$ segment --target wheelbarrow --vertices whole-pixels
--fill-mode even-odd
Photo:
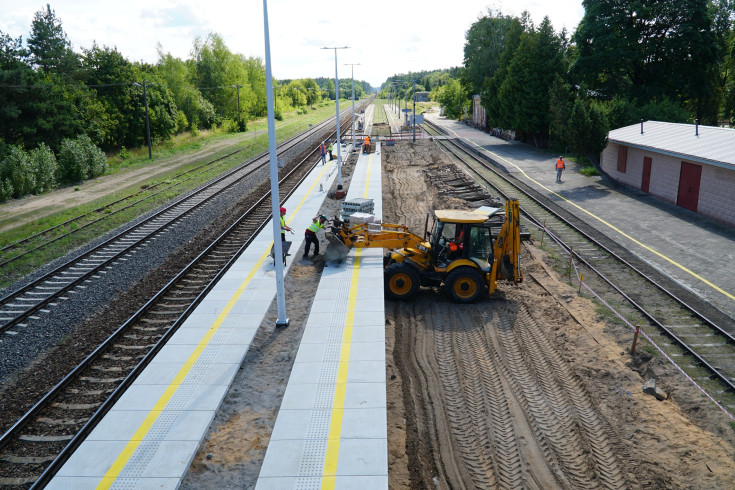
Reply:
[[[290,255],[289,251],[292,244],[292,242],[288,241],[282,241],[281,244],[282,246],[283,264],[286,265],[286,258]],[[275,243],[271,249],[270,253],[270,257],[272,257],[274,261],[274,266],[276,265],[275,260]]]

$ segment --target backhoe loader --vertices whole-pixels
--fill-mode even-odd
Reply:
[[[431,227],[427,216],[423,237],[411,233],[406,226],[393,224],[372,225],[368,223],[361,223],[350,227],[344,222],[336,218],[330,223],[329,244],[326,253],[327,258],[344,258],[351,248],[386,248],[390,250],[384,258],[384,280],[386,297],[393,300],[411,300],[418,292],[420,287],[442,287],[448,296],[458,303],[472,303],[485,292],[491,294],[496,291],[499,278],[520,283],[523,278],[519,261],[521,233],[518,200],[512,199],[506,202],[504,215],[496,208],[481,208],[477,211],[459,210],[435,210]]]

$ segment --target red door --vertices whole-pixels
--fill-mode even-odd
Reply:
[[[697,211],[699,193],[701,177],[701,166],[682,161],[681,166],[677,205],[695,212]]]
[[[641,190],[647,193],[649,192],[652,161],[652,157],[644,157],[642,178],[641,183]]]

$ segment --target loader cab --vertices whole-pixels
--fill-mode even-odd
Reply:
[[[492,258],[493,248],[491,230],[486,215],[472,211],[458,210],[436,210],[430,240],[432,248],[432,258],[436,271],[445,271],[449,268],[458,260],[464,260],[466,265],[473,265],[484,272],[489,272],[492,265]]]

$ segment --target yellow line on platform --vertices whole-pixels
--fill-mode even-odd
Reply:
[[[234,306],[241,295],[246,289],[270,253],[273,242],[271,242],[229,301],[222,311],[217,317],[193,352],[185,362],[173,380],[153,407],[120,454],[108,470],[96,488],[100,489],[108,489],[116,480],[130,459],[153,425],[195,364]],[[298,211],[330,165],[325,165],[325,167],[296,207],[291,217]]]
[[[354,262],[345,322],[345,326],[342,339],[335,392],[332,406],[332,410],[321,486],[322,490],[330,490],[335,488],[340,446],[342,423],[344,411],[344,404],[354,323],[354,319],[357,296],[357,288],[359,276],[361,249],[355,249],[355,258]]]

